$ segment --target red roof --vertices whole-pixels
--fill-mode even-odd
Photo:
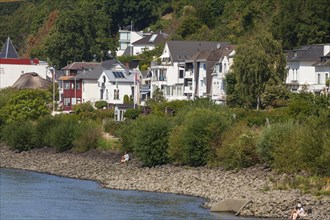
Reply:
[[[25,65],[35,65],[39,64],[39,60],[37,59],[21,59],[17,58],[19,59],[13,58],[0,58],[0,64],[8,64]]]

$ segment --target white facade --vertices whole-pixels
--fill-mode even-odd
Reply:
[[[119,30],[119,46],[117,49],[117,56],[122,56],[125,51],[127,47],[132,46],[132,43],[143,38],[143,32],[138,32],[127,30]],[[132,53],[131,55],[133,55]]]
[[[137,45],[133,46],[133,54],[136,55],[142,54],[145,51],[149,51],[155,49],[155,45],[147,44],[149,45]]]
[[[214,67],[212,75],[211,92],[211,99],[217,103],[224,103],[225,99],[226,99],[225,84],[225,78],[226,76],[230,71],[232,67],[234,61],[234,57],[236,53],[234,49],[228,56],[221,57],[219,61]]]
[[[125,95],[126,95],[130,98],[131,97],[133,98],[135,103],[137,103],[137,95],[139,88],[139,83],[136,81],[134,81],[134,75],[132,72],[129,76],[126,72],[121,72],[124,76],[124,78],[116,78],[112,77],[113,71],[109,70],[105,70],[101,75],[97,81],[98,81],[99,100],[104,100],[111,104],[123,104]]]
[[[88,102],[94,103],[99,100],[99,94],[98,89],[97,80],[88,80],[84,79],[82,82],[82,101],[83,103]]]
[[[290,86],[291,91],[300,91],[306,85],[309,91],[318,93],[326,90],[326,80],[329,76],[330,72],[329,64],[325,65],[317,65],[315,61],[321,61],[321,57],[329,54],[330,50],[330,44],[326,44],[324,45],[314,45],[319,47],[321,46],[323,47],[318,56],[317,54],[315,60],[309,59],[300,58],[300,53],[307,53],[314,48],[311,47],[306,49],[304,47],[299,50],[293,51],[293,57],[289,60],[287,64],[288,74],[286,80],[286,84]],[[297,60],[294,59],[297,57]]]
[[[47,74],[51,76],[49,69],[48,63],[44,62],[39,63],[41,64],[33,65],[35,64],[31,65],[9,64],[0,64],[0,89],[7,87],[12,86],[21,75],[25,73],[31,72],[35,72],[41,77],[45,79],[47,78]]]
[[[198,79],[196,79],[198,84],[197,96],[198,97],[206,97],[207,90],[206,83],[207,85],[206,72],[206,62],[197,62],[197,70],[199,74],[199,75]]]

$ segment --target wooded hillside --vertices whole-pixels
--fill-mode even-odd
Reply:
[[[246,42],[247,37],[257,30],[265,30],[272,34],[276,40],[280,42],[283,49],[291,49],[306,44],[330,43],[330,0],[253,0],[249,1],[241,0],[69,0],[27,0],[25,1],[0,3],[0,46],[4,43],[8,36],[12,39],[21,57],[36,57],[48,61],[60,68],[72,61],[80,61],[101,60],[106,58],[108,50],[115,51],[118,43],[117,34],[120,27],[125,27],[133,23],[135,30],[161,30],[169,34],[171,39],[230,41],[235,44]]]

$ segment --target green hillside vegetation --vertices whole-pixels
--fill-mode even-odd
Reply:
[[[330,42],[330,9],[328,0],[309,1],[291,0],[286,1],[260,0],[247,1],[243,0],[181,0],[175,1],[161,0],[73,0],[69,2],[64,0],[28,0],[20,2],[0,3],[0,45],[10,36],[22,57],[35,57],[49,61],[59,69],[70,62],[83,60],[90,61],[94,59],[99,61],[106,59],[108,50],[115,51],[117,47],[117,35],[119,27],[129,26],[132,22],[136,30],[151,30],[156,31],[161,30],[170,35],[170,39],[177,40],[203,40],[228,41],[234,44],[249,43],[247,37],[259,30],[263,30],[273,35],[274,39],[281,44],[282,49],[292,49],[301,45],[323,43]]]

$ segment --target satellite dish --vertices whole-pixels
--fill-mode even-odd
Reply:
[[[217,45],[217,49],[220,49],[221,48],[221,44],[219,42]]]

